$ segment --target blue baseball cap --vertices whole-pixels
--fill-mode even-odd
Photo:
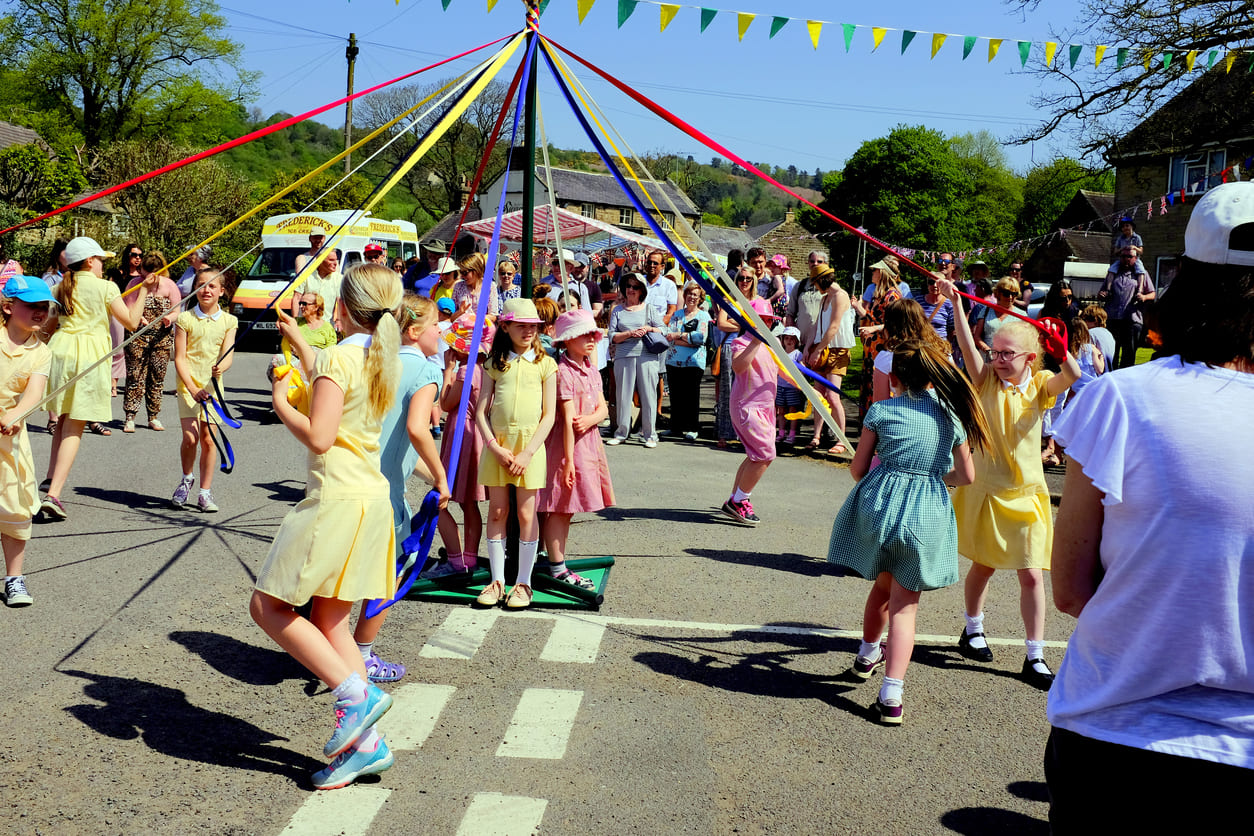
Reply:
[[[47,284],[40,278],[29,276],[13,276],[4,285],[2,295],[6,298],[15,298],[28,303],[34,303],[45,302],[56,303],[56,299]]]
[[[452,313],[456,310],[456,306],[452,299],[444,296],[437,301],[437,307],[440,312],[447,313]]]

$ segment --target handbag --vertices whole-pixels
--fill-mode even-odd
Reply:
[[[651,354],[657,355],[664,353],[670,349],[670,343],[662,333],[655,331],[647,331],[642,338],[645,350]]]
[[[819,353],[818,357],[807,364],[808,368],[822,375],[826,375],[833,371],[837,365],[838,359],[837,353],[830,347],[826,347]]]

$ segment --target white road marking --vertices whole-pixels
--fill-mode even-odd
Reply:
[[[392,750],[411,750],[421,747],[433,730],[437,721],[445,706],[457,689],[452,686],[428,684],[408,684],[394,692],[394,703],[392,708],[379,722],[379,729],[386,733],[387,743]]]
[[[376,786],[352,785],[343,789],[313,792],[296,813],[282,832],[283,836],[363,836],[369,831],[372,821],[392,791]]]
[[[645,629],[692,630],[726,633],[736,632],[810,636],[834,638],[861,638],[861,631],[782,625],[728,624],[605,616],[594,614],[582,614],[578,617],[589,623]],[[956,644],[959,636],[918,634],[915,643],[934,645]],[[528,611],[523,613],[511,614],[511,618],[559,619],[562,614],[537,611]],[[1023,638],[1007,638],[987,637],[988,644],[996,646],[1011,646],[1022,645]],[[1054,648],[1066,648],[1067,641],[1045,641],[1044,646]]]
[[[440,629],[432,636],[420,651],[421,658],[469,659],[473,657],[500,614],[498,610],[492,609],[480,610],[464,607],[451,610]]]
[[[497,793],[476,793],[456,832],[456,836],[529,836],[537,832],[547,805],[547,800],[505,795]]]
[[[583,695],[583,691],[532,688],[524,691],[503,740],[495,754],[499,757],[513,757],[547,759],[560,759],[564,756],[569,738]]]
[[[557,616],[549,638],[540,656],[540,661],[579,663],[591,664],[595,662],[605,630],[604,624],[588,620],[582,617],[562,614]]]

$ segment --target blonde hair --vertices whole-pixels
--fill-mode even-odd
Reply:
[[[437,305],[428,298],[419,296],[413,293],[405,293],[395,315],[397,320],[399,330],[402,335],[411,327],[425,328],[437,320],[439,314]]]
[[[299,296],[310,295],[314,297],[314,304],[316,308],[318,317],[324,316],[325,312],[325,300],[321,295],[315,292],[309,291],[310,292],[298,294]]]
[[[391,408],[399,382],[399,359],[400,329],[394,312],[402,303],[402,290],[393,271],[385,266],[367,262],[352,265],[344,274],[340,295],[346,314],[355,324],[373,336],[366,353],[363,375],[368,387],[368,414],[372,420],[379,420]]]
[[[1040,331],[1034,326],[1017,318],[1008,317],[1007,321],[999,328],[994,338],[1004,335],[1012,341],[1016,347],[1022,351],[1033,352],[1036,356],[1031,364],[1032,373],[1040,371],[1043,365],[1044,350]]]
[[[684,285],[682,289],[682,294],[685,295],[691,290],[697,291],[700,295],[699,305],[704,303],[706,299],[706,294],[702,287],[694,280],[689,279]]]
[[[478,275],[481,281],[484,275],[486,267],[486,260],[482,253],[475,252],[466,256],[457,262],[459,270],[470,272]]]
[[[999,280],[993,288],[994,292],[999,291],[1009,292],[1013,297],[1020,292],[1020,287],[1018,282],[1014,279],[1007,276]]]

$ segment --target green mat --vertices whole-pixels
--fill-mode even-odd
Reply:
[[[566,560],[569,569],[593,581],[594,589],[586,590],[552,579],[546,570],[535,571],[532,576],[533,596],[532,607],[598,609],[604,600],[604,594],[614,560],[611,556]],[[472,603],[490,581],[490,573],[486,567],[480,565],[471,576],[416,580],[406,598],[418,600],[439,600],[458,603]]]

